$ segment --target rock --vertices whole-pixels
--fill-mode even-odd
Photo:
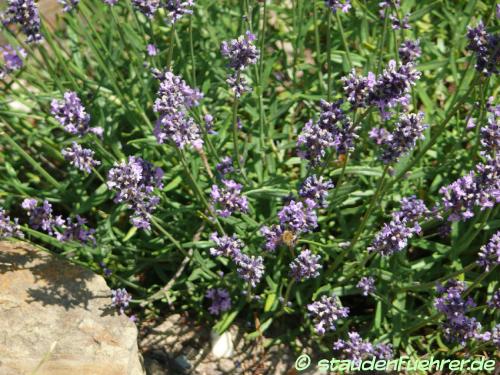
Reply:
[[[228,358],[232,356],[234,351],[233,339],[231,334],[228,330],[221,335],[214,331],[211,332],[212,355],[216,358]]]
[[[57,375],[77,374],[82,375],[144,375],[137,344],[137,327],[126,316],[117,314],[111,306],[111,292],[103,278],[87,270],[22,243],[0,242],[0,375],[18,374]]]
[[[226,358],[222,358],[219,362],[219,369],[224,373],[230,374],[235,368],[235,365],[232,360]]]

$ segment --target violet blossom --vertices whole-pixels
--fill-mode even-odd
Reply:
[[[491,238],[487,244],[481,247],[479,254],[479,258],[477,263],[484,268],[486,272],[490,271],[491,269],[500,264],[500,231],[497,231]]]
[[[362,292],[363,296],[367,296],[375,291],[375,284],[374,286],[375,281],[373,277],[362,277],[358,283],[357,283],[356,287],[362,290]]]
[[[212,185],[211,194],[211,203],[216,213],[222,217],[228,217],[235,212],[242,212],[244,213],[248,211],[248,201],[246,197],[241,195],[242,185],[232,180],[221,180],[224,186],[220,187],[216,185]]]
[[[22,31],[27,37],[26,42],[29,43],[40,43],[43,39],[41,32],[41,24],[38,7],[34,0],[7,0],[8,5],[6,11],[1,15],[1,20],[4,25],[17,24],[19,25]]]
[[[8,216],[5,210],[0,206],[0,240],[13,237],[24,238],[24,235],[18,222],[18,218],[14,218],[12,222],[9,215]]]
[[[211,300],[211,304],[209,308],[209,312],[213,315],[219,315],[223,312],[228,311],[231,307],[231,299],[229,293],[226,289],[220,288],[211,288],[206,291],[205,297]]]
[[[333,295],[330,297],[323,295],[320,300],[314,302],[308,305],[307,308],[314,321],[316,333],[323,336],[328,331],[335,331],[338,320],[347,317],[349,313],[349,308],[341,306],[340,301],[337,296]]]
[[[0,46],[0,52],[2,55],[4,63],[0,68],[0,78],[4,78],[6,75],[19,70],[23,67],[23,60],[27,55],[24,49],[20,47],[14,47],[10,45]]]
[[[100,165],[100,161],[94,160],[94,151],[87,149],[83,148],[75,142],[73,142],[71,147],[62,150],[62,154],[66,160],[70,161],[70,164],[74,166],[80,170],[89,173],[91,173],[92,168],[98,165]]]
[[[120,314],[123,315],[126,308],[128,307],[132,297],[124,288],[113,290],[112,291],[112,305],[118,309]]]
[[[306,249],[301,251],[299,255],[290,263],[290,273],[293,278],[297,281],[303,281],[307,279],[319,277],[319,271],[323,268],[319,262],[321,260],[321,256],[313,254],[309,249]]]
[[[299,195],[303,198],[308,198],[314,200],[321,207],[326,208],[328,205],[327,199],[329,190],[334,188],[334,185],[332,181],[326,179],[322,176],[318,177],[315,175],[311,175],[304,180],[301,186],[299,191]]]

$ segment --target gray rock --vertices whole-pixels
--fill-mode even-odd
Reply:
[[[225,358],[223,358],[219,360],[219,369],[224,373],[230,374],[235,368],[235,365],[232,360]]]
[[[127,317],[118,315],[111,306],[111,292],[103,278],[89,271],[22,243],[0,242],[0,374],[5,375],[16,374],[59,375],[75,374],[84,375],[144,375],[137,344],[137,327]]]

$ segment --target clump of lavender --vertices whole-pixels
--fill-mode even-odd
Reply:
[[[334,184],[331,180],[327,180],[322,176],[318,177],[315,175],[311,175],[305,179],[301,186],[299,191],[299,195],[303,198],[308,198],[314,200],[321,207],[326,208],[328,205],[327,199],[329,190],[334,188]]]
[[[117,203],[126,202],[134,212],[131,218],[131,222],[135,227],[143,229],[150,229],[150,224],[151,214],[159,202],[159,198],[153,194],[155,188],[162,188],[163,171],[159,168],[155,168],[152,164],[138,157],[130,156],[127,162],[115,163],[115,166],[109,171],[107,184],[108,188],[117,192],[114,201]]]
[[[29,225],[34,229],[40,229],[59,240],[64,242],[67,241],[77,241],[83,243],[93,242],[95,245],[95,240],[94,236],[95,230],[87,228],[85,219],[77,215],[75,221],[69,217],[65,219],[60,215],[54,215],[52,206],[46,199],[40,207],[37,200],[32,198],[27,198],[22,203],[22,208],[26,211],[29,218]]]
[[[43,40],[41,33],[41,24],[38,7],[34,0],[8,0],[8,6],[5,12],[1,15],[2,21],[4,25],[17,24],[21,27],[22,32],[27,36],[26,43],[37,43]]]
[[[358,365],[363,360],[373,356],[380,359],[391,359],[393,355],[391,346],[387,344],[381,344],[373,345],[370,341],[362,339],[358,332],[353,331],[348,333],[349,340],[344,340],[340,339],[335,342],[332,349],[335,351],[341,352],[342,357],[354,361]]]
[[[223,256],[227,257],[231,259],[237,259],[241,256],[244,243],[234,234],[230,237],[226,235],[220,236],[215,232],[210,237],[215,243],[217,247],[210,248],[210,252],[212,256]]]
[[[132,0],[132,3],[134,7],[135,8],[145,16],[150,19],[152,19],[157,11],[160,5],[160,0]]]
[[[100,161],[94,160],[94,151],[87,149],[83,148],[75,142],[73,142],[71,147],[62,150],[62,154],[66,160],[70,161],[70,164],[74,166],[80,170],[89,173],[91,173],[92,168],[98,165],[100,165]]]
[[[336,13],[338,9],[339,11],[340,9],[343,13],[347,13],[350,10],[351,6],[350,0],[325,0],[325,5],[329,8],[330,8],[333,13]]]
[[[0,207],[0,240],[12,237],[22,238],[25,236],[22,232],[18,223],[18,218],[14,218],[11,222],[10,215],[9,217],[4,209]]]
[[[295,234],[310,232],[317,227],[317,218],[315,210],[316,204],[312,199],[305,199],[304,202],[299,201],[299,202],[292,200],[278,212],[278,218],[279,218],[281,227],[291,230]]]
[[[497,231],[491,238],[487,244],[481,247],[479,254],[479,258],[477,263],[482,266],[485,270],[487,272],[494,267],[500,264],[500,231]]]
[[[354,142],[358,137],[357,132],[358,128],[353,126],[350,120],[341,108],[342,101],[331,103],[321,100],[320,104],[321,110],[320,119],[316,122],[310,121],[306,123],[299,136],[297,141],[298,153],[301,158],[309,160],[314,165],[319,164],[326,154],[326,151],[330,148],[334,148],[338,154],[345,154],[354,149]]]
[[[248,202],[247,198],[241,195],[242,185],[232,180],[221,180],[224,186],[220,187],[216,185],[212,185],[211,196],[211,203],[214,208],[216,213],[222,217],[228,217],[235,212],[248,212]]]
[[[66,220],[62,234],[57,236],[58,239],[64,242],[67,241],[75,241],[83,243],[87,243],[92,242],[95,246],[96,242],[94,235],[95,233],[95,229],[89,228],[87,226],[87,219],[83,218],[76,214],[75,221],[68,217]]]
[[[29,225],[34,229],[41,229],[46,232],[50,235],[55,236],[57,232],[56,227],[63,227],[65,222],[61,215],[54,216],[52,206],[46,199],[41,206],[38,206],[38,200],[31,198],[26,198],[22,203],[22,208],[26,211],[29,218]]]
[[[170,23],[174,23],[181,19],[185,14],[191,14],[194,12],[190,8],[194,6],[194,0],[189,0],[185,1],[179,0],[166,0],[163,5],[168,15],[168,19]]]
[[[58,0],[58,1],[63,7],[63,11],[66,12],[70,12],[75,9],[78,5],[80,1],[81,0]]]
[[[200,134],[200,129],[193,119],[188,114],[188,110],[198,105],[203,96],[199,91],[188,86],[184,80],[169,71],[162,72],[154,71],[153,73],[160,83],[153,109],[160,115],[154,130],[154,134],[159,144],[164,143],[166,139],[170,140],[175,143],[178,148],[183,149],[187,144],[197,149],[201,149],[203,144]]]
[[[400,46],[398,52],[400,59],[403,64],[412,63],[416,61],[421,55],[421,51],[420,44],[419,40],[405,40]]]
[[[0,78],[4,78],[6,75],[21,69],[23,66],[23,60],[27,55],[24,49],[20,47],[13,47],[10,45],[5,45],[7,46],[0,47],[0,51],[2,55],[4,63],[0,68]]]
[[[125,309],[128,307],[130,302],[132,298],[130,294],[126,291],[127,290],[123,288],[121,289],[112,290],[112,305],[119,310],[120,314],[124,314]]]
[[[340,301],[337,296],[333,295],[330,297],[323,295],[320,300],[308,305],[307,308],[313,318],[315,325],[315,329],[318,334],[321,335],[325,334],[327,330],[335,331],[337,322],[339,319],[348,317],[349,309],[341,306]]]
[[[219,315],[223,312],[229,310],[231,307],[231,299],[229,293],[226,289],[220,288],[211,288],[207,290],[205,297],[211,300],[211,305],[209,308],[209,312],[213,315]]]
[[[65,129],[68,133],[82,137],[83,136],[90,133],[94,134],[98,136],[102,136],[103,130],[101,127],[90,127],[90,118],[76,93],[71,91],[64,93],[63,100],[52,100],[51,105],[51,113],[55,118]]]
[[[361,289],[362,291],[363,296],[367,296],[375,291],[375,284],[374,286],[375,281],[373,277],[362,277],[358,283],[357,284],[357,288]]]
[[[298,281],[302,281],[307,279],[319,277],[319,271],[323,268],[319,262],[321,260],[321,256],[313,254],[309,249],[306,249],[301,251],[299,255],[290,263],[290,273],[293,278]]]
[[[253,287],[257,285],[263,276],[265,270],[262,257],[249,256],[245,254],[241,254],[235,261],[237,266],[237,271],[240,277],[247,282]]]
[[[397,211],[392,214],[392,219],[389,224],[385,223],[381,231],[377,233],[374,239],[368,249],[370,252],[374,251],[378,252],[382,255],[387,256],[403,250],[408,244],[408,240],[416,234],[420,234],[422,230],[417,220],[429,217],[431,213],[427,208],[422,200],[412,197],[402,199],[401,210]]]
[[[492,74],[498,74],[499,72],[498,66],[500,65],[500,36],[497,34],[492,34],[487,32],[484,24],[480,21],[476,28],[468,27],[467,38],[469,39],[469,43],[467,47],[470,51],[474,52],[476,56],[476,62],[475,66],[476,70],[488,76]]]
[[[437,310],[445,315],[446,319],[443,325],[444,334],[447,340],[460,343],[461,345],[465,345],[466,341],[477,337],[481,329],[480,323],[474,318],[470,318],[465,315],[469,309],[477,306],[469,296],[464,300],[463,294],[466,288],[465,283],[455,280],[450,280],[444,285],[437,285],[437,292],[441,295],[435,299],[434,304]]]
[[[397,161],[402,156],[406,154],[415,147],[416,141],[423,138],[423,132],[428,126],[422,123],[424,115],[421,111],[417,114],[401,114],[399,121],[395,125],[395,129],[390,133],[386,135],[385,140],[381,141],[380,140],[383,150],[381,158],[384,163],[391,163]]]
[[[256,36],[249,31],[247,32],[236,39],[228,41],[223,41],[221,44],[221,54],[229,60],[228,66],[235,71],[231,74],[230,74],[227,80],[228,83],[235,93],[236,97],[240,97],[245,92],[251,91],[247,85],[245,80],[242,76],[242,71],[249,66],[257,63],[260,53],[254,43]]]

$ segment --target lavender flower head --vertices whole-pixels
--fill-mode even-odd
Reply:
[[[159,198],[153,194],[154,189],[163,187],[162,181],[163,175],[161,168],[156,168],[150,163],[138,157],[129,156],[128,162],[115,163],[115,166],[109,171],[107,184],[108,188],[117,192],[114,201],[117,203],[126,202],[134,212],[131,221],[135,227],[145,229],[150,229],[150,222],[151,214],[159,202]]]
[[[146,51],[148,56],[153,57],[151,56],[156,56],[158,53],[157,47],[153,44],[148,44],[146,47]]]
[[[112,305],[118,309],[119,309],[120,314],[124,315],[125,308],[127,308],[132,298],[130,294],[126,291],[127,290],[123,288],[121,289],[112,290]]]
[[[212,185],[211,196],[211,202],[217,214],[223,217],[228,217],[235,212],[248,212],[248,201],[246,197],[241,195],[242,185],[232,180],[222,180],[224,187],[220,187],[216,185]]]
[[[162,72],[154,71],[155,77],[160,81],[160,85],[157,94],[153,109],[159,116],[154,132],[159,144],[164,143],[165,139],[171,140],[182,150],[187,144],[199,150],[203,144],[198,126],[188,114],[188,110],[193,107],[198,105],[203,96],[199,91],[188,86],[184,80],[169,71]]]
[[[157,11],[160,5],[160,0],[132,0],[132,3],[135,9],[136,9],[149,19],[152,19]]]
[[[315,175],[311,175],[305,179],[301,186],[299,191],[299,195],[304,198],[308,198],[314,200],[321,207],[326,208],[328,205],[327,199],[329,190],[334,188],[334,185],[331,180],[325,180],[322,175],[319,178]]]
[[[396,16],[390,15],[389,18],[391,21],[392,29],[394,30],[407,29],[411,29],[411,25],[409,23],[409,16],[407,13],[401,20]]]
[[[500,150],[500,116],[496,115],[492,109],[488,115],[487,125],[486,125],[480,129],[480,141],[483,149],[481,152],[482,155],[490,154],[493,155]]]
[[[375,281],[373,277],[362,277],[359,282],[358,281],[357,287],[362,290],[362,292],[363,296],[367,296],[375,291],[375,287],[374,285]]]
[[[216,168],[219,173],[222,177],[226,176],[226,175],[234,172],[235,170],[233,166],[233,162],[232,158],[228,156],[224,156],[221,160],[216,166]]]
[[[497,231],[491,238],[487,244],[481,247],[479,254],[479,258],[477,263],[482,266],[485,270],[487,272],[494,267],[500,264],[500,231]]]
[[[52,100],[51,105],[51,113],[55,118],[65,129],[69,133],[81,137],[87,134],[91,133],[101,137],[104,130],[100,127],[89,127],[90,118],[80,100],[75,92],[65,92],[63,100]]]
[[[319,120],[315,123],[311,120],[305,124],[297,140],[298,154],[301,158],[309,160],[314,165],[319,164],[326,154],[326,151],[330,148],[334,148],[338,154],[344,154],[354,149],[354,141],[358,137],[357,132],[358,128],[353,126],[349,119],[341,108],[342,101],[330,103],[323,100],[320,102],[321,112]]]
[[[349,340],[344,340],[340,339],[335,342],[333,346],[333,350],[342,352],[342,356],[348,359],[353,361],[357,364],[361,361],[373,355],[374,348],[370,341],[362,339],[358,332],[348,332]]]
[[[63,7],[63,11],[66,12],[70,12],[74,10],[78,5],[80,1],[81,0],[58,0],[59,4],[61,4]]]
[[[170,23],[174,23],[181,19],[185,14],[191,14],[194,12],[190,8],[194,6],[194,0],[189,0],[185,1],[179,0],[167,0],[163,5],[168,14],[168,19]]]
[[[250,90],[245,79],[241,74],[244,69],[251,65],[256,64],[260,56],[260,52],[254,44],[255,39],[255,35],[248,31],[236,39],[228,41],[223,41],[221,44],[221,54],[229,60],[228,66],[234,70],[234,72],[228,76],[227,82],[237,97],[240,97],[243,93],[251,91]]]
[[[339,319],[348,317],[349,309],[346,307],[342,307],[338,298],[334,294],[330,297],[323,295],[320,300],[308,305],[307,308],[313,318],[315,325],[315,329],[318,334],[321,335],[325,334],[327,330],[335,331],[337,322]]]
[[[22,208],[26,211],[29,218],[29,225],[34,229],[41,229],[51,235],[56,235],[57,232],[56,227],[63,227],[65,222],[61,215],[54,216],[52,206],[46,199],[41,206],[38,206],[38,200],[31,198],[26,198],[22,203]]]
[[[493,295],[487,304],[490,309],[500,309],[500,289],[497,289],[493,294]]]
[[[424,138],[423,133],[428,126],[422,123],[424,115],[421,111],[417,114],[401,114],[399,121],[395,124],[395,129],[388,135],[386,140],[382,144],[383,151],[381,157],[382,161],[386,163],[396,162],[400,157],[411,151],[415,146],[417,140]]]
[[[408,244],[408,240],[416,234],[420,234],[422,230],[417,220],[430,217],[431,213],[427,208],[422,200],[417,199],[413,196],[410,197],[402,199],[401,207],[401,211],[395,211],[392,215],[392,219],[389,223],[385,223],[382,229],[377,234],[367,250],[370,252],[374,251],[378,252],[382,255],[387,256],[403,250]]]
[[[69,241],[75,241],[83,243],[91,243],[96,244],[96,240],[94,236],[95,232],[95,229],[89,228],[87,226],[87,219],[83,218],[76,214],[76,220],[72,220],[70,217],[66,218],[66,222],[64,226],[64,231],[55,237],[64,242]]]
[[[12,222],[4,209],[0,207],[0,240],[12,237],[22,238],[25,236],[22,232],[18,223],[18,218],[14,218],[13,222]]]
[[[27,55],[24,49],[20,47],[15,47],[15,48],[10,45],[5,45],[7,46],[0,47],[0,51],[2,55],[4,62],[3,66],[0,67],[0,78],[2,78],[6,75],[21,69],[23,66],[23,60]]]
[[[254,287],[259,283],[264,274],[265,268],[264,269],[263,258],[260,256],[257,257],[253,256],[249,256],[245,254],[241,254],[235,261],[237,265],[237,271],[240,277]]]
[[[290,230],[295,234],[310,232],[317,227],[317,218],[315,210],[316,204],[313,200],[306,198],[303,203],[292,200],[278,212],[278,217],[282,228],[286,228]]]
[[[27,37],[26,42],[29,43],[37,43],[43,40],[41,33],[41,24],[38,7],[34,0],[8,0],[8,7],[4,13],[0,15],[4,25],[17,24],[19,25],[22,31]]]
[[[80,170],[85,172],[90,173],[92,168],[98,165],[100,165],[100,161],[94,160],[94,151],[87,149],[83,148],[75,142],[73,142],[71,147],[62,150],[62,154],[66,160],[70,161],[70,164],[74,166]]]
[[[234,234],[230,237],[226,235],[220,236],[215,232],[210,237],[212,241],[214,241],[216,246],[210,249],[210,254],[213,256],[224,256],[234,260],[241,257],[243,246],[244,248],[244,243]]]
[[[325,0],[325,5],[330,8],[333,13],[337,13],[337,10],[341,10],[343,13],[347,13],[350,10],[351,6],[350,0]]]
[[[411,62],[415,62],[421,55],[421,51],[420,44],[419,40],[405,40],[400,46],[398,52],[400,58],[403,64]]]
[[[280,246],[283,241],[282,237],[284,233],[283,229],[278,225],[273,225],[269,227],[268,226],[264,226],[260,229],[260,233],[264,236],[265,240],[264,249],[273,253],[279,245]]]
[[[209,308],[209,312],[213,315],[219,315],[223,312],[229,310],[231,307],[231,299],[229,293],[226,289],[220,288],[211,288],[207,290],[205,297],[211,300],[211,305]]]
[[[449,221],[456,221],[467,220],[473,217],[474,215],[473,209],[475,204],[478,188],[474,172],[470,171],[469,174],[465,175],[449,185],[441,187],[439,191],[443,196],[442,202],[446,210],[451,210],[451,213],[448,218]]]
[[[437,310],[445,315],[446,319],[443,325],[444,334],[447,340],[465,345],[466,341],[476,337],[480,331],[481,326],[474,318],[470,318],[465,315],[469,309],[476,306],[473,300],[468,296],[465,300],[462,294],[466,291],[465,283],[455,280],[450,280],[444,285],[437,285],[437,292],[441,295],[435,299],[434,304]]]
[[[304,249],[290,264],[290,275],[298,281],[302,281],[307,279],[319,277],[319,271],[323,268],[319,262],[321,260],[321,256],[313,254],[309,249]]]
[[[469,45],[466,47],[476,55],[476,70],[488,76],[492,74],[498,74],[499,72],[498,66],[500,65],[500,36],[497,34],[491,34],[487,32],[483,23],[481,22],[474,28],[468,27],[467,37],[469,40]]]

